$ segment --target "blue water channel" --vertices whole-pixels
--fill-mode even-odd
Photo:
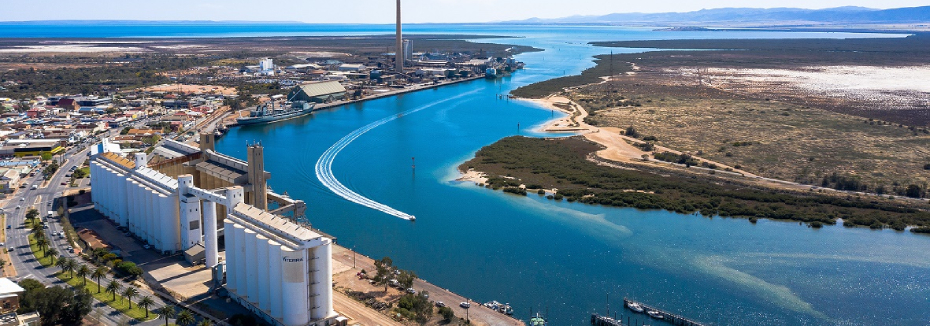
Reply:
[[[605,297],[609,294],[616,312],[624,295],[714,325],[834,325],[863,324],[926,325],[930,318],[930,238],[909,233],[826,227],[817,231],[795,223],[762,220],[753,225],[744,219],[709,218],[658,211],[644,211],[555,202],[534,195],[518,197],[454,181],[457,167],[482,147],[510,135],[551,136],[530,131],[557,114],[523,102],[500,100],[497,96],[519,86],[580,71],[592,65],[591,57],[611,50],[587,45],[588,41],[637,39],[858,37],[875,35],[765,32],[666,32],[606,27],[532,27],[480,25],[455,28],[412,26],[410,32],[509,35],[522,37],[489,41],[536,46],[546,51],[519,55],[528,68],[502,80],[471,82],[350,105],[275,124],[235,128],[217,144],[218,150],[244,159],[246,142],[261,141],[265,147],[266,169],[272,173],[271,187],[308,203],[308,217],[315,227],[338,237],[338,243],[375,258],[390,256],[401,268],[414,270],[422,278],[476,300],[510,302],[516,309],[516,317],[528,319],[530,311],[548,311],[551,325],[586,325],[591,312],[605,313]],[[417,217],[413,223],[343,199],[319,181],[313,168],[324,152],[354,130],[391,116],[397,117],[362,134],[338,152],[332,162],[333,174],[342,184],[358,194]],[[373,27],[345,33],[381,33],[387,28]],[[641,51],[613,49],[615,53]],[[639,322],[654,323],[639,315]]]

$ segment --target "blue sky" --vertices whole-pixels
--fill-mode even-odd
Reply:
[[[240,20],[267,21],[301,21],[311,23],[389,23],[393,21],[394,0],[347,0],[341,1],[305,0],[110,0],[5,0],[0,3],[0,21],[47,20]],[[598,15],[619,12],[680,12],[723,7],[753,7],[764,8],[779,7],[824,8],[843,6],[860,6],[874,8],[910,7],[928,5],[927,0],[778,0],[709,0],[697,1],[675,0],[623,1],[617,0],[404,0],[405,23],[441,22],[480,22],[523,19],[532,17],[553,18],[575,15]]]

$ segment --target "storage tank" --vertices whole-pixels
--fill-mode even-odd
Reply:
[[[226,262],[227,267],[226,270],[226,288],[231,292],[236,293],[237,287],[237,280],[236,276],[237,272],[236,266],[237,260],[235,246],[236,241],[237,243],[235,228],[235,224],[228,219],[224,219],[224,242]]]
[[[236,272],[235,272],[237,280],[237,294],[241,297],[246,297],[248,294],[248,290],[249,284],[247,267],[248,263],[248,257],[246,254],[246,242],[247,244],[245,229],[242,225],[236,224],[234,225],[236,241],[234,245],[236,251]]]
[[[283,263],[282,256],[282,245],[279,243],[270,239],[268,248],[269,266],[270,293],[271,299],[270,310],[269,314],[274,318],[279,319],[283,318],[282,311],[284,305],[283,301],[282,282],[283,277],[282,270]]]
[[[260,310],[268,311],[270,307],[270,292],[269,267],[269,256],[266,254],[269,250],[269,239],[258,233],[256,242],[257,246],[256,247],[257,251],[255,257],[253,257],[260,268],[258,268],[258,299]]]
[[[248,286],[247,291],[248,301],[254,304],[258,302],[259,291],[258,274],[259,265],[257,263],[257,235],[253,230],[245,229],[245,256],[249,261],[246,265],[246,271]]]
[[[282,255],[282,276],[281,280],[282,284],[283,300],[285,304],[283,308],[283,322],[285,326],[298,326],[307,324],[309,321],[309,307],[307,282],[308,266],[306,254],[306,250],[293,250],[283,246]]]

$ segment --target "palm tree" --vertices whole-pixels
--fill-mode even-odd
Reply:
[[[129,308],[131,311],[132,307],[132,299],[139,294],[138,290],[134,287],[133,286],[129,286],[123,291],[122,295],[128,299],[129,304]]]
[[[41,236],[41,237],[37,235],[35,239],[37,247],[44,252],[44,249],[47,245],[48,244],[48,240],[43,236]]]
[[[188,310],[184,309],[177,316],[176,320],[176,324],[183,326],[190,326],[196,321],[192,313]]]
[[[166,305],[156,310],[157,313],[161,315],[161,316],[165,321],[165,326],[168,326],[169,319],[175,317],[176,315],[176,311],[173,307]]]
[[[213,326],[213,323],[208,319],[204,319],[196,326]]]
[[[77,261],[73,259],[69,259],[67,268],[70,273],[70,278],[73,278],[74,274],[74,273],[78,268],[78,263]]]
[[[112,301],[115,301],[115,297],[122,287],[120,283],[119,282],[115,280],[111,280],[106,287],[106,292],[110,293],[114,296],[113,297]]]
[[[151,297],[147,296],[143,296],[138,304],[138,306],[144,309],[145,309],[146,317],[145,316],[146,320],[149,316],[149,307],[153,305],[155,303],[153,299]]]
[[[59,263],[63,273],[67,272],[71,272],[72,276],[74,270],[76,266],[76,262],[73,260],[69,258],[62,258]]]
[[[86,287],[86,278],[91,272],[91,271],[86,265],[82,264],[79,267],[76,272],[79,277],[82,277],[84,287],[85,285]]]
[[[30,233],[34,235],[44,234],[44,230],[42,226],[41,225],[37,223],[33,223],[30,227]]]
[[[49,248],[46,252],[46,256],[52,257],[51,258],[52,263],[56,263],[56,259],[60,254],[57,249],[53,248]]]
[[[35,208],[31,208],[27,211],[26,215],[26,219],[29,220],[33,220],[39,216],[39,211]]]
[[[91,278],[95,280],[98,286],[98,290],[97,294],[101,292],[101,279],[107,275],[108,269],[105,267],[99,267],[94,270],[94,271],[91,276]]]
[[[55,266],[59,267],[63,272],[68,264],[68,262],[69,258],[65,257],[60,259],[55,263]]]

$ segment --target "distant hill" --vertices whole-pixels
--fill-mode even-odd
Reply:
[[[518,24],[607,24],[611,25],[634,24],[685,24],[692,23],[711,24],[718,23],[752,25],[820,24],[909,24],[930,22],[930,6],[889,9],[884,10],[859,7],[841,7],[815,10],[811,9],[785,8],[760,9],[754,8],[732,8],[706,9],[692,12],[674,13],[616,13],[599,16],[574,16],[562,18],[548,19],[533,18],[525,20],[503,22]]]

